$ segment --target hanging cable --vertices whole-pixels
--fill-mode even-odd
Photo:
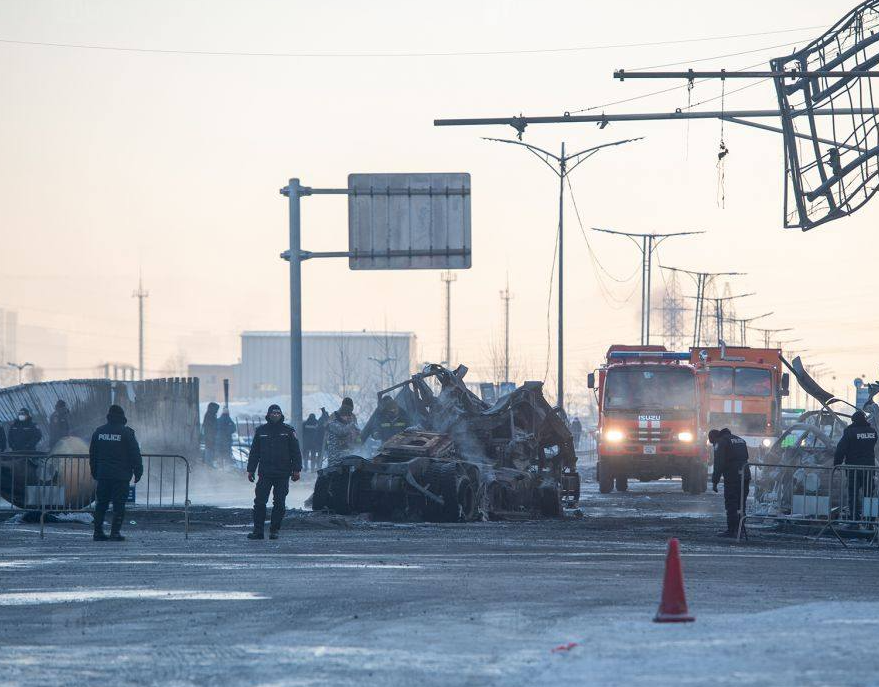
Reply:
[[[718,185],[717,192],[717,198],[718,204],[721,209],[725,209],[725,159],[729,153],[724,137],[725,125],[725,121],[724,117],[725,111],[725,78],[721,76],[721,82],[722,88],[721,97],[720,140],[717,163],[717,172],[718,176],[717,181]]]

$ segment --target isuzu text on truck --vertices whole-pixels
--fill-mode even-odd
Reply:
[[[663,346],[632,346],[614,345],[608,350],[605,363],[597,372],[589,375],[589,387],[596,390],[599,411],[598,440],[598,480],[601,493],[608,493],[616,486],[617,491],[626,491],[629,479],[650,481],[681,476],[684,491],[695,495],[706,491],[709,457],[705,438],[707,433],[707,368],[700,364],[691,364],[689,353],[668,352]]]

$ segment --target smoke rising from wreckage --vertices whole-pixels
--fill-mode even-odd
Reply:
[[[542,382],[527,382],[490,406],[468,390],[463,381],[468,369],[463,365],[453,371],[434,363],[405,381],[379,392],[379,397],[396,390],[395,400],[417,424],[386,441],[372,459],[352,455],[344,458],[341,463],[319,471],[312,503],[313,510],[327,509],[340,514],[367,512],[380,519],[422,518],[433,521],[450,522],[517,517],[560,517],[563,499],[575,504],[581,492],[572,435],[563,421],[542,395]],[[438,393],[430,384],[439,385]]]

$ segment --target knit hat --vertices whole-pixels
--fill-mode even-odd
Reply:
[[[353,412],[354,406],[353,400],[349,397],[344,397],[341,403],[341,408],[346,409]]]
[[[120,422],[124,425],[127,421],[123,408],[119,405],[113,404],[108,408],[107,418],[108,422]]]

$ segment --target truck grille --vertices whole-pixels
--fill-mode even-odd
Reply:
[[[669,441],[671,438],[671,430],[667,428],[657,428],[650,427],[646,428],[638,428],[638,441],[643,443],[660,442]]]

